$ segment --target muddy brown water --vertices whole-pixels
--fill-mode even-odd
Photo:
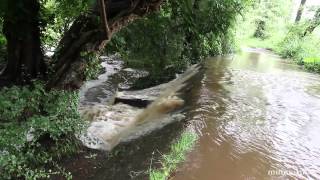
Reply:
[[[120,180],[137,179],[148,179],[148,168],[153,167],[160,167],[158,160],[170,150],[170,144],[176,140],[186,126],[193,128],[199,135],[199,139],[193,150],[187,154],[186,161],[180,164],[176,172],[171,175],[170,180],[247,180],[320,179],[320,76],[301,70],[298,66],[290,64],[269,52],[253,49],[247,49],[244,53],[233,56],[216,57],[208,60],[202,73],[196,77],[185,95],[186,106],[183,112],[187,117],[182,123],[177,122],[131,142],[120,144],[110,153],[85,150],[77,156],[67,159],[63,163],[65,168],[73,174],[74,179]],[[95,97],[93,90],[90,96]]]
[[[187,160],[181,165],[171,179],[176,180],[248,180],[281,179],[320,179],[320,75],[304,72],[296,66],[288,63],[276,56],[268,52],[251,49],[247,49],[248,52],[235,56],[213,58],[207,61],[204,75],[199,84],[199,88],[192,90],[189,110],[193,117],[191,120],[201,136],[194,150],[188,154]]]

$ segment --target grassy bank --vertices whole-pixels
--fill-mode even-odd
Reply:
[[[250,32],[242,32],[242,30],[237,34],[237,41],[240,46],[260,48],[263,48],[271,50],[282,57],[287,59],[291,59],[295,63],[303,66],[308,71],[320,73],[320,52],[318,48],[320,44],[320,30],[319,26],[315,31],[302,37],[301,33],[305,28],[306,24],[300,23],[302,24],[290,24],[286,26],[281,27],[279,31],[277,30],[271,30],[267,31],[265,37],[254,37],[254,31]],[[244,29],[244,25],[250,26],[255,29],[254,25],[248,25],[248,22],[239,22],[239,29]]]
[[[293,9],[294,5],[292,0],[269,0],[267,1],[261,1],[254,3],[252,7],[248,9],[245,15],[238,18],[237,25],[236,39],[238,46],[256,47],[269,49],[278,54],[283,58],[290,59],[294,62],[302,66],[307,70],[314,72],[320,73],[320,53],[319,49],[320,41],[320,30],[319,26],[320,20],[320,8],[316,6],[305,8],[305,10],[310,14],[314,14],[309,17],[303,17],[298,21],[294,21],[292,14],[296,13]],[[285,6],[282,4],[288,4]]]
[[[171,149],[169,153],[162,156],[162,160],[160,161],[161,165],[161,169],[150,169],[149,179],[152,180],[166,180],[170,175],[173,171],[175,171],[179,163],[184,162],[186,153],[190,151],[194,146],[198,137],[195,133],[189,132],[184,132],[181,136],[171,147]]]
[[[318,48],[320,44],[320,38],[316,35],[312,34],[307,36],[303,38],[298,37],[298,35],[289,33],[281,39],[273,39],[271,38],[262,40],[257,38],[249,38],[242,42],[243,46],[269,49],[284,58],[290,59],[297,64],[303,66],[307,71],[313,72],[320,73],[320,52]]]

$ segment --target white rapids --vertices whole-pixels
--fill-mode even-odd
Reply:
[[[87,107],[80,107],[79,110],[82,118],[89,122],[89,126],[85,133],[80,136],[80,139],[84,145],[90,148],[95,149],[105,150],[109,151],[119,143],[129,141],[151,132],[152,131],[163,127],[169,123],[183,119],[185,117],[180,113],[172,113],[182,107],[185,101],[177,97],[177,92],[185,86],[186,81],[195,75],[199,70],[199,65],[193,65],[184,73],[180,75],[174,80],[164,84],[154,87],[138,91],[129,91],[119,92],[115,95],[120,98],[131,99],[140,99],[153,101],[146,108],[142,109],[120,103],[112,105],[108,105],[100,104]]]

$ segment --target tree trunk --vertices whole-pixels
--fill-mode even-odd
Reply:
[[[58,51],[54,54],[54,72],[52,77],[48,84],[48,88],[73,89],[79,89],[84,82],[86,77],[84,73],[89,59],[84,55],[86,54],[99,53],[112,36],[115,33],[132,21],[137,18],[146,15],[147,13],[155,11],[159,9],[160,5],[163,0],[108,0],[104,0],[105,10],[101,8],[101,2],[96,4],[92,10],[86,14],[78,17],[69,30],[64,36],[60,42],[58,47]],[[103,0],[97,0],[102,2]],[[105,15],[105,17],[100,17]]]
[[[40,38],[39,15],[40,6],[38,0],[29,0],[27,1],[21,1],[20,4],[21,4],[20,8],[17,8],[16,1],[8,1],[8,10],[4,18],[4,24],[3,31],[5,36],[7,40],[7,64],[1,75],[0,80],[0,85],[20,84],[24,84],[29,83],[32,79],[39,78],[44,78],[46,73],[46,66],[44,62],[43,55],[41,48]]]
[[[315,14],[309,25],[306,29],[302,36],[302,37],[306,37],[305,36],[312,33],[320,24],[320,7],[315,13]]]
[[[306,3],[306,0],[301,0],[299,8],[297,12],[296,18],[295,21],[297,24],[301,19],[302,15],[305,3]]]
[[[106,43],[110,40],[111,36],[136,18],[141,17],[151,12],[158,10],[161,4],[165,0],[96,0],[96,2],[89,12],[84,13],[78,17],[70,28],[64,35],[60,42],[51,62],[53,65],[53,70],[49,72],[48,77],[47,88],[72,89],[76,89],[80,88],[86,78],[85,73],[89,59],[84,55],[99,53],[104,47]],[[4,33],[7,39],[7,65],[0,77],[0,86],[5,86],[11,84],[28,84],[32,79],[45,77],[47,71],[41,46],[40,38],[39,15],[40,5],[38,0],[10,0],[8,3],[8,10],[5,15],[4,20]]]

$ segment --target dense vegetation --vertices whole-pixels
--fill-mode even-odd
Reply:
[[[80,118],[78,111],[78,95],[76,92],[58,91],[59,90],[46,91],[42,83],[36,82],[31,86],[4,88],[1,90],[0,103],[0,145],[1,149],[0,166],[1,164],[0,175],[1,179],[9,179],[15,177],[30,179],[46,178],[54,174],[63,174],[67,177],[71,176],[66,173],[55,162],[64,155],[76,151],[77,147],[77,141],[74,135],[76,133],[80,133],[84,125]],[[46,166],[42,166],[45,162]]]
[[[307,69],[314,72],[320,72],[320,52],[318,48],[320,43],[320,31],[318,27],[320,23],[320,8],[316,6],[307,8],[299,7],[302,11],[298,11],[296,17],[292,17],[293,1],[289,0],[283,0],[279,1],[271,0],[264,0],[254,4],[250,11],[247,12],[243,19],[240,20],[238,26],[240,30],[237,35],[239,41],[249,46],[267,48],[271,49],[283,57],[294,60],[297,63],[303,65]],[[313,17],[303,17],[303,11],[306,11],[313,12]],[[284,7],[283,4],[289,5]]]
[[[72,176],[65,171],[56,163],[61,157],[76,151],[80,144],[74,135],[80,133],[85,124],[81,119],[78,110],[78,92],[54,89],[48,90],[45,81],[47,77],[37,77],[31,80],[21,82],[14,79],[7,79],[2,73],[0,79],[10,83],[1,83],[0,94],[0,179],[13,179],[17,178],[26,179],[40,179],[47,178],[55,174],[59,174],[67,178]],[[87,7],[87,3],[83,2],[59,1],[50,0],[41,2],[39,27],[42,47],[44,52],[49,47],[56,47],[59,39],[66,30],[66,29],[79,13]],[[23,7],[22,1],[14,1],[21,6],[15,7],[7,1],[3,0],[1,2],[0,27],[1,31],[0,36],[0,66],[2,70],[9,61],[15,61],[10,59],[7,43],[8,29],[5,30],[5,24],[4,19],[20,22],[24,20],[22,16],[28,15],[30,10]],[[24,31],[19,28],[10,33],[15,33],[22,38],[29,35]],[[48,74],[52,65],[48,63],[48,68],[45,68]],[[15,14],[16,10],[25,12],[20,14]],[[21,27],[28,26],[25,24],[21,23]],[[11,84],[7,87],[3,86],[5,84]],[[11,86],[13,81],[15,85]],[[24,75],[28,77],[28,73]]]
[[[107,49],[110,52],[119,52],[124,58],[128,67],[143,68],[151,72],[151,80],[141,86],[148,86],[167,81],[190,64],[196,63],[208,56],[232,52],[233,37],[229,36],[237,15],[247,4],[247,0],[193,0],[168,1],[163,5],[158,13],[151,13],[158,10],[162,1],[123,0],[119,1],[91,0],[32,0],[28,1],[22,0],[13,1],[9,0],[0,0],[0,67],[5,69],[0,73],[0,179],[43,179],[58,174],[71,178],[72,176],[63,170],[57,163],[61,157],[76,151],[79,144],[76,137],[81,131],[85,125],[78,114],[78,88],[87,80],[96,76],[99,72],[99,54],[106,44],[116,32],[138,17],[143,18],[129,26],[115,36]],[[45,56],[46,52],[54,50],[54,56]]]
[[[232,32],[237,16],[249,2],[245,0],[226,0],[222,1],[216,0],[169,0],[161,9],[160,13],[153,14],[147,18],[142,19],[135,22],[116,35],[107,48],[109,52],[119,52],[125,60],[128,66],[136,68],[141,68],[150,72],[150,76],[140,80],[136,84],[137,88],[142,88],[168,81],[174,77],[176,73],[183,71],[188,65],[200,62],[206,57],[220,54],[231,53],[234,48],[233,34]]]

